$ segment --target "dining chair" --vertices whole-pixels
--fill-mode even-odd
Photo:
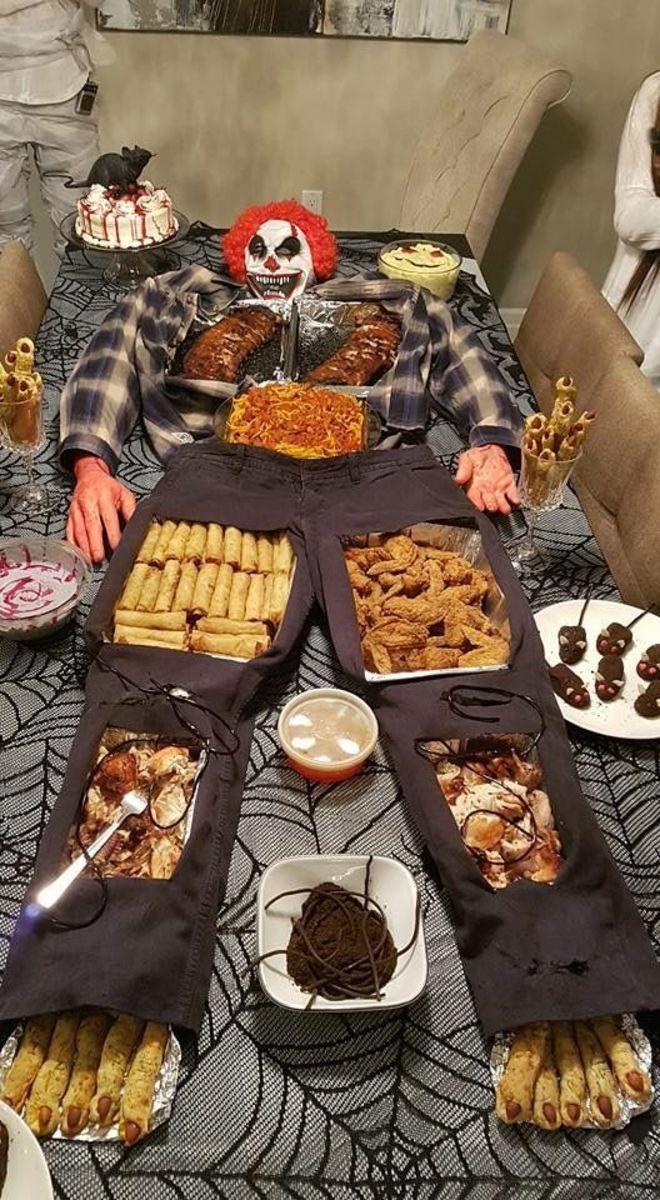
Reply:
[[[573,78],[568,71],[519,40],[489,29],[475,33],[462,53],[459,64],[443,86],[439,100],[416,145],[403,194],[398,227],[406,231],[464,233],[478,261],[482,257],[506,193],[545,111],[567,97]]]
[[[585,444],[584,453],[573,473],[572,480],[587,518],[623,600],[643,608],[660,604],[660,477],[657,448],[660,443],[660,406],[658,393],[632,358],[624,354],[613,358],[605,367],[591,394],[589,405],[597,414]]]
[[[32,258],[21,242],[8,242],[0,250],[0,359],[13,347],[18,338],[25,336],[33,338],[38,329],[46,308],[47,297]]]
[[[578,391],[578,402],[589,408],[595,388],[608,365],[617,357],[626,356],[639,365],[643,360],[643,352],[586,272],[570,254],[559,250],[551,256],[535,289],[513,344],[541,410],[548,413],[554,401],[554,383],[561,375],[573,375]]]

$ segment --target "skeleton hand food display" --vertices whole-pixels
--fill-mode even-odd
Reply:
[[[337,261],[337,244],[324,219],[293,200],[285,200],[261,206],[253,206],[243,211],[222,240],[222,247],[229,271],[233,278],[245,284],[259,299],[287,301],[301,294],[308,285],[332,277]]]

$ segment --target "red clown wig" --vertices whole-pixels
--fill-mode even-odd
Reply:
[[[327,279],[334,273],[338,255],[336,240],[328,228],[326,219],[313,213],[295,200],[285,200],[260,206],[252,206],[244,210],[221,240],[222,249],[231,276],[242,283],[246,281],[245,250],[252,236],[263,223],[271,219],[285,220],[297,225],[306,237],[310,247],[316,278],[320,281]]]

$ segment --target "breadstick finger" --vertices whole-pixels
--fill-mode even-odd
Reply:
[[[539,1022],[522,1027],[515,1034],[504,1073],[496,1091],[496,1111],[501,1120],[508,1124],[532,1121],[534,1089],[544,1061],[549,1034],[548,1022]]]
[[[153,1105],[155,1084],[161,1067],[169,1034],[165,1025],[148,1022],[127,1076],[120,1107],[120,1138],[130,1146],[148,1132]]]
[[[143,1022],[129,1015],[120,1015],[111,1025],[104,1042],[97,1075],[96,1090],[90,1105],[90,1123],[104,1127],[112,1124],[119,1110],[120,1096],[125,1075],[135,1046],[143,1029]]]
[[[5,1077],[2,1099],[19,1113],[22,1109],[30,1089],[46,1057],[55,1021],[55,1014],[44,1014],[28,1019],[17,1054]]]
[[[65,1136],[72,1136],[78,1133],[87,1125],[89,1117],[89,1107],[96,1090],[97,1072],[110,1019],[105,1013],[92,1013],[82,1018],[76,1034],[75,1054],[69,1083],[62,1102],[62,1114],[60,1126]]]

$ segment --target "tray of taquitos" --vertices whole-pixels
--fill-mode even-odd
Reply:
[[[151,520],[116,603],[110,624],[104,632],[105,640],[118,644],[151,646],[246,661],[267,650],[273,642],[283,618],[297,562],[285,530],[257,533],[219,524],[156,518]]]
[[[168,1026],[154,1022],[146,1022],[127,1014],[109,1014],[99,1008],[37,1015],[16,1026],[0,1052],[0,1097],[22,1116],[29,1128],[39,1137],[81,1141],[118,1141],[133,1145],[168,1119],[176,1089],[181,1055],[180,1044]]]

